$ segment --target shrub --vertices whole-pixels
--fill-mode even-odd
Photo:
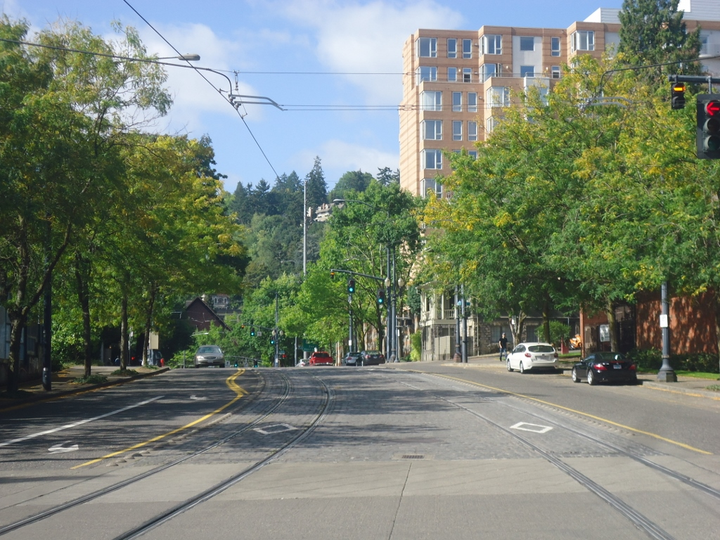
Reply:
[[[410,336],[411,340],[411,351],[409,356],[411,361],[419,361],[421,358],[421,349],[422,345],[421,332],[417,331]]]
[[[718,361],[718,355],[707,353],[685,353],[685,354],[670,355],[670,363],[674,370],[714,373],[720,373]],[[627,354],[637,365],[639,369],[649,371],[658,371],[662,366],[662,352],[656,349],[643,350],[635,349]]]

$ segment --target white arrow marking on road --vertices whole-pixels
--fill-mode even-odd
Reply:
[[[206,397],[198,397],[194,395],[191,395],[190,398],[192,400],[205,400],[208,398]]]
[[[76,444],[72,446],[66,447],[62,445],[70,443],[68,440],[67,442],[60,444],[55,445],[49,448],[48,451],[53,454],[58,453],[65,453],[79,450],[79,446]]]
[[[34,438],[72,428],[97,420],[121,413],[134,408],[139,407],[163,398],[165,396],[160,396],[114,411],[95,417],[69,424],[53,429],[37,433],[24,437],[0,443],[0,447],[8,446],[19,442],[23,442]]]

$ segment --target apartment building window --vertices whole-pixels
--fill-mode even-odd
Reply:
[[[471,83],[472,81],[472,69],[470,68],[463,68],[463,82],[466,83]]]
[[[462,92],[453,92],[452,97],[452,111],[455,112],[462,112]]]
[[[575,31],[572,36],[572,45],[573,51],[594,51],[594,31]]]
[[[463,39],[462,43],[463,51],[463,57],[464,59],[468,59],[472,58],[472,52],[473,40],[469,39]]]
[[[486,92],[486,102],[488,107],[506,107],[510,105],[509,88],[505,87],[490,87]]]
[[[551,40],[551,56],[553,56],[557,57],[561,56],[561,45],[560,38],[558,37],[552,37]]]
[[[489,117],[486,122],[486,132],[487,134],[491,134],[494,130],[498,123],[498,121],[493,117]]]
[[[424,140],[442,140],[442,126],[443,122],[440,120],[426,120],[422,122],[423,130],[423,136]]]
[[[473,92],[469,92],[467,95],[467,108],[468,112],[478,112],[478,102],[477,93]]]
[[[534,66],[520,66],[520,77],[534,77],[534,74],[535,70]]]
[[[448,73],[447,78],[448,82],[457,82],[457,68],[455,67],[448,67]]]
[[[423,111],[442,111],[442,92],[436,91],[425,91],[421,93],[421,105]]]
[[[701,44],[699,53],[702,55],[707,55],[709,50],[709,46],[708,42],[710,37],[706,34],[702,34],[701,32],[700,40]]]
[[[453,121],[453,141],[462,141],[463,123],[462,121]]]
[[[422,38],[418,38],[417,43],[417,47],[418,57],[425,58],[433,58],[437,57],[437,38],[429,38],[426,37]]]
[[[520,51],[535,51],[535,41],[534,37],[520,37]]]
[[[450,58],[457,58],[457,39],[453,38],[449,38],[448,40],[447,38],[447,57]]]
[[[551,77],[554,79],[559,79],[561,75],[561,67],[559,66],[552,66],[551,69]]]
[[[442,169],[442,151],[438,149],[426,149],[422,151],[423,156],[422,159],[425,169],[433,169],[437,170]]]
[[[473,150],[474,151],[468,151],[468,155],[474,159],[475,160],[477,160],[478,154],[478,152]]]
[[[487,35],[482,37],[482,53],[490,55],[497,55],[502,54],[502,35]]]
[[[438,198],[442,198],[442,184],[439,183],[432,179],[422,179],[421,191],[423,198],[426,198],[430,193],[434,193]],[[431,311],[430,299],[428,295],[426,298],[426,311]]]
[[[483,64],[480,69],[481,77],[483,82],[487,81],[491,77],[499,76],[501,73],[501,64]]]
[[[433,82],[437,81],[437,67],[419,66],[416,71],[417,77],[417,83],[418,85],[424,82]]]
[[[469,121],[468,124],[468,141],[477,141],[478,139],[478,135],[477,122],[475,121]]]

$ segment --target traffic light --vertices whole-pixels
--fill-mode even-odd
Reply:
[[[697,134],[696,140],[697,154],[698,159],[720,159],[720,94],[699,94],[697,97]]]
[[[347,287],[348,293],[353,294],[355,291],[355,280],[353,279],[349,279],[348,282]]]
[[[378,291],[377,296],[377,300],[378,304],[383,305],[385,301],[385,289],[381,287]]]
[[[256,335],[255,330],[254,328],[251,328],[250,333],[251,336],[255,336]]]
[[[684,109],[686,103],[685,96],[686,85],[683,83],[672,83],[671,86],[671,109],[676,110]]]

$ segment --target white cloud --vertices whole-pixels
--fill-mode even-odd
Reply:
[[[226,99],[231,90],[233,94],[250,95],[257,95],[257,91],[251,86],[242,82],[236,82],[234,74],[230,68],[234,58],[238,55],[241,47],[238,43],[219,38],[208,26],[200,24],[191,24],[183,26],[157,27],[163,36],[182,54],[200,54],[201,60],[192,64],[198,67],[207,67],[218,72],[200,69],[199,73],[193,69],[177,67],[167,67],[168,77],[167,85],[173,97],[174,103],[169,115],[170,130],[191,132],[196,137],[208,130],[201,120],[206,113],[220,114],[237,119],[237,114]],[[156,33],[149,29],[142,31],[142,39],[149,53],[164,57],[177,55]],[[253,119],[258,119],[262,114],[260,106],[252,109]],[[181,61],[167,60],[172,63],[185,64]],[[241,107],[240,111],[243,115],[247,110]]]
[[[306,149],[296,153],[292,160],[302,164],[301,170],[311,170],[316,156],[321,156],[321,162],[323,169],[326,173],[326,179],[331,187],[338,180],[334,175],[338,176],[350,171],[362,170],[375,176],[380,168],[388,167],[394,170],[398,168],[399,162],[399,157],[397,153],[392,153],[369,147],[345,142],[338,140],[330,140],[323,143],[320,147],[313,149]]]
[[[297,23],[314,28],[317,33],[316,53],[319,60],[330,69],[341,72],[384,73],[402,73],[402,46],[409,36],[419,28],[455,28],[461,25],[463,18],[460,13],[429,0],[417,2],[399,2],[377,1],[365,3],[334,0],[289,0],[282,9],[286,15]],[[348,79],[365,91],[367,103],[386,105],[400,103],[402,84],[400,79],[387,76],[357,76],[347,75]]]

